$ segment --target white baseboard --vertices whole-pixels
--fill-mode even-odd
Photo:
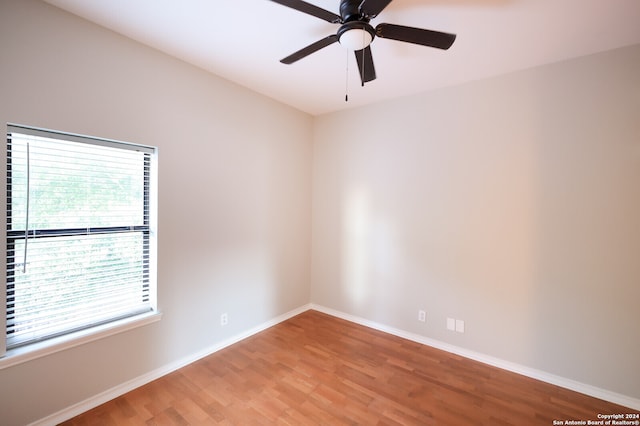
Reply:
[[[124,394],[157,379],[238,342],[291,318],[310,309],[311,305],[307,304],[272,319],[255,327],[186,357],[128,381],[106,391],[64,409],[44,418],[30,424],[29,426],[53,426],[70,419],[76,416]]]
[[[496,367],[574,391],[640,411],[640,399],[634,398],[562,377],[539,370],[514,363],[477,352],[462,348],[440,341],[371,321],[326,307],[315,304],[311,304],[309,308],[320,312],[381,331],[422,344]]]

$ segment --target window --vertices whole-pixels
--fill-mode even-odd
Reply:
[[[155,148],[25,127],[9,125],[7,143],[6,312],[6,348],[10,349],[155,310],[155,285],[153,184]]]

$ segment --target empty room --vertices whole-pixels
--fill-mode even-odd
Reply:
[[[110,424],[537,425],[569,424],[640,425],[640,3],[636,0],[371,0],[247,1],[0,0],[0,123],[7,136],[2,155],[5,205],[4,288],[0,295],[4,336],[0,341],[0,426]]]

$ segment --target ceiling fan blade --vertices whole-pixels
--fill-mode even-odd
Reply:
[[[291,64],[317,51],[338,41],[338,37],[336,34],[332,34],[304,48],[281,60],[280,62],[284,64]]]
[[[271,1],[296,10],[310,15],[324,20],[331,23],[341,23],[342,21],[341,17],[338,15],[309,3],[299,0],[271,0]]]
[[[376,37],[384,38],[417,44],[446,50],[450,48],[456,38],[456,35],[447,33],[423,29],[390,24],[381,23],[376,28]]]
[[[386,8],[392,0],[364,0],[362,6],[361,4],[360,10],[362,14],[370,19],[374,18]]]
[[[363,85],[365,83],[376,79],[376,75],[371,49],[369,45],[366,48],[358,51],[354,51],[358,65],[360,77]]]

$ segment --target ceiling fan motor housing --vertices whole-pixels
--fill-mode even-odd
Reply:
[[[364,17],[361,12],[360,9],[361,0],[342,0],[340,3],[340,14],[343,22],[347,22],[357,20],[359,20]],[[366,21],[368,22],[368,18]]]

